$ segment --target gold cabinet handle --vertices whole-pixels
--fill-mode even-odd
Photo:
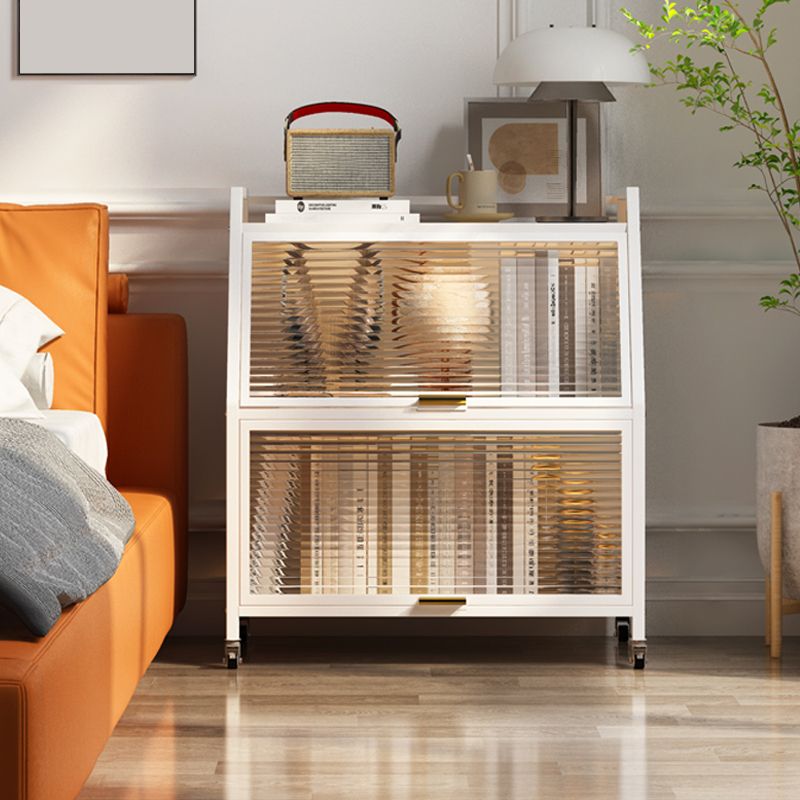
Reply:
[[[465,410],[467,406],[467,400],[466,396],[452,395],[447,394],[443,395],[422,395],[418,397],[417,404],[417,409],[421,411],[430,410],[450,410],[452,411]]]
[[[432,596],[422,596],[418,598],[418,604],[438,604],[461,605],[465,605],[467,601],[466,597],[462,596],[451,596],[436,595]]]

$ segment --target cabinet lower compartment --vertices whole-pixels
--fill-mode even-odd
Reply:
[[[555,431],[524,433],[289,433],[255,430],[249,433],[248,539],[246,576],[251,596],[297,595],[401,596],[486,595],[620,595],[622,590],[621,479],[621,431]]]

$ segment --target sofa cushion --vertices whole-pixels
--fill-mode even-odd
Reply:
[[[134,691],[136,684],[158,650],[173,621],[175,557],[172,502],[162,495],[134,489],[122,491],[133,510],[137,525],[115,576],[86,600],[66,610],[53,628],[42,640],[31,637],[13,623],[5,620],[0,643],[0,786],[5,797],[29,800],[53,800],[76,797]]]
[[[0,204],[0,283],[23,295],[65,331],[65,335],[45,347],[45,351],[52,353],[55,364],[55,383],[53,407],[90,411],[98,415],[105,427],[107,399],[107,371],[106,362],[107,312],[108,228],[107,208],[97,205],[19,206]]]

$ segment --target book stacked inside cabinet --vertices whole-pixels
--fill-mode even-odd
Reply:
[[[576,252],[567,260],[556,251],[535,252],[532,258],[504,259],[500,267],[501,323],[501,382],[504,395],[544,394],[551,397],[587,397],[599,392],[600,349],[604,344],[600,339],[601,291],[616,293],[615,276],[607,270],[601,271],[604,253],[599,250]],[[611,307],[607,312],[615,316],[615,308]],[[605,347],[613,346],[613,342],[605,341]]]
[[[644,405],[637,191],[628,190],[628,222],[579,224],[463,224],[294,221],[290,212],[280,222],[250,222],[246,192],[236,189],[232,194],[228,393],[227,659],[230,667],[240,664],[240,621],[258,616],[598,617],[613,620],[635,666],[644,666]]]

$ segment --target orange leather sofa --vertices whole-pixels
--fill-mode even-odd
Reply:
[[[76,797],[142,676],[161,645],[186,597],[187,467],[187,368],[185,327],[182,318],[173,315],[127,314],[127,284],[124,276],[108,276],[108,214],[104,206],[88,205],[27,207],[0,205],[0,282],[34,301],[66,334],[51,345],[56,377],[54,407],[94,411],[105,425],[109,448],[108,477],[130,502],[137,524],[115,575],[88,599],[65,610],[53,629],[42,639],[32,637],[6,613],[0,624],[0,797],[4,800],[67,800]]]

